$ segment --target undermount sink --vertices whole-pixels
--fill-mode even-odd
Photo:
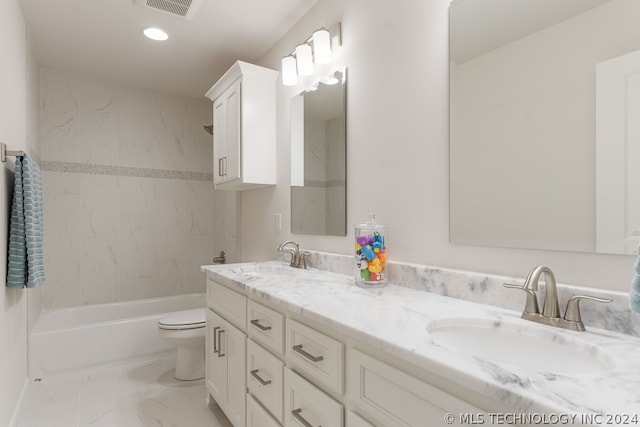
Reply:
[[[517,320],[509,321],[469,318],[449,318],[429,322],[426,329],[433,343],[457,352],[465,353],[498,365],[509,365],[513,367],[540,372],[566,375],[603,373],[612,369],[615,365],[612,357],[594,345],[565,333],[556,331],[550,327],[543,327]]]
[[[245,266],[234,269],[233,272],[249,276],[254,276],[258,277],[282,275],[290,276],[296,273],[298,269],[292,267],[287,264],[274,262],[267,263],[257,263],[249,266]]]

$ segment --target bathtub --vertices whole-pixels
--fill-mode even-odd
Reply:
[[[86,371],[98,365],[115,364],[130,360],[141,360],[174,350],[161,340],[157,332],[157,321],[170,312],[202,307],[206,305],[205,293],[85,306],[54,310],[42,313],[31,332],[29,343],[29,376],[32,380],[38,378],[45,378],[74,371]]]

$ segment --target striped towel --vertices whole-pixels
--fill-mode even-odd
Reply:
[[[43,214],[42,191],[40,171],[39,165],[26,155],[16,158],[15,169],[15,183],[9,231],[7,287],[14,288],[36,287],[44,284],[45,279],[43,257]]]

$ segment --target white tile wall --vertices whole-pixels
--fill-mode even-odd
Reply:
[[[229,236],[223,227],[215,225],[225,223],[224,215],[236,215],[236,197],[214,193],[212,181],[212,142],[202,126],[211,123],[211,103],[205,99],[201,100],[125,87],[60,71],[43,69],[41,75],[41,124],[44,196],[45,200],[45,266],[48,278],[43,297],[44,309],[93,304],[204,291],[205,279],[199,268],[225,249],[233,260],[237,237],[235,231]],[[221,215],[216,222],[214,212]]]

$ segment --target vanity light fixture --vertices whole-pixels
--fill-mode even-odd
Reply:
[[[314,74],[314,63],[321,65],[331,63],[333,56],[332,47],[341,46],[341,30],[340,23],[337,23],[329,29],[322,28],[318,29],[302,43],[297,46],[294,51],[282,58],[282,83],[286,86],[293,86],[298,84],[298,76],[308,76]],[[337,81],[327,84],[335,84]]]
[[[143,34],[148,38],[157,41],[164,41],[168,39],[168,35],[166,32],[159,28],[155,27],[148,27],[143,29]]]

